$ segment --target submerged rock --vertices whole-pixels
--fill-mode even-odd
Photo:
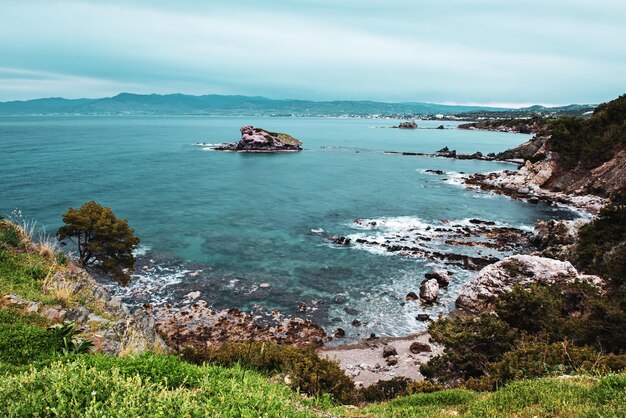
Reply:
[[[259,152],[301,151],[302,142],[287,134],[271,132],[260,128],[256,128],[252,126],[245,126],[240,129],[242,135],[240,142],[226,144],[216,148],[216,150],[223,151]]]
[[[499,296],[512,290],[514,286],[519,285],[525,287],[535,284],[547,285],[571,283],[578,280],[587,282],[596,287],[602,287],[604,283],[599,277],[579,274],[577,270],[570,263],[542,257],[527,255],[514,255],[484,268],[461,288],[459,296],[456,301],[456,306],[470,311],[479,312],[491,309]]]
[[[409,292],[405,297],[406,300],[411,301],[417,300],[418,298],[417,294],[414,292]]]

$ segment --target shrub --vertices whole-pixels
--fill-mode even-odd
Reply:
[[[421,367],[421,372],[424,376],[446,382],[453,382],[483,375],[488,369],[489,363],[500,360],[503,354],[513,346],[518,333],[504,321],[491,314],[483,314],[479,316],[464,316],[440,319],[429,326],[432,341],[445,345],[444,354],[435,357]]]
[[[360,400],[367,402],[378,402],[392,399],[401,396],[407,395],[410,391],[408,389],[411,383],[411,380],[404,377],[395,377],[392,379],[379,381],[367,387],[360,389],[358,395]]]
[[[4,363],[8,365],[20,366],[53,358],[62,351],[63,343],[62,338],[46,329],[45,323],[41,318],[33,316],[24,316],[20,313],[12,309],[0,308],[0,363]]]
[[[410,394],[421,393],[431,393],[443,390],[446,388],[441,384],[427,380],[423,380],[421,381],[417,381],[411,382],[407,388],[407,390]]]
[[[0,221],[0,249],[6,249],[17,248],[21,246],[21,240],[22,240],[20,232],[12,225],[4,221]]]
[[[292,346],[284,346],[273,343],[254,342],[250,343],[230,343],[226,342],[218,347],[211,347],[204,349],[187,348],[182,354],[184,359],[197,364],[207,362],[227,366],[238,364],[269,374],[283,373],[290,386],[304,393],[315,396],[319,396],[325,393],[332,395],[335,400],[345,403],[352,401],[354,396],[354,384],[344,373],[336,362],[325,359],[319,357],[312,348],[303,348]]]
[[[482,390],[487,389],[492,390],[497,385],[501,385],[509,381],[554,375],[569,374],[583,372],[589,372],[596,369],[602,356],[594,350],[588,347],[577,347],[566,341],[549,344],[532,339],[520,343],[516,348],[505,353],[500,361],[490,364],[488,375],[476,381],[468,382],[467,386],[473,389]]]
[[[529,289],[519,286],[514,287],[511,291],[502,296],[496,303],[495,310],[497,314],[501,319],[514,328],[532,333],[536,333],[544,331],[554,332],[560,319],[562,311],[562,302],[551,287],[543,286],[538,286],[534,285]]]
[[[626,145],[626,95],[623,95],[612,101],[598,106],[589,120],[570,117],[563,117],[552,121],[549,127],[550,141],[550,148],[558,153],[560,165],[566,169],[571,169],[577,166],[588,169],[596,167],[611,158],[616,148]]]
[[[608,274],[616,285],[626,282],[626,275],[620,273],[626,269],[624,265],[624,242],[626,242],[626,206],[612,205],[603,208],[596,219],[582,227],[579,232],[578,241],[574,262],[580,267],[592,273],[601,274]]]

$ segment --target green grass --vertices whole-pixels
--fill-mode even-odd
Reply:
[[[15,310],[6,308],[0,308],[0,372],[19,368],[33,363],[44,362],[56,357],[61,350],[62,344],[62,338],[47,330],[48,323],[40,317],[34,316],[26,316]]]
[[[267,378],[255,372],[245,370],[238,366],[227,368],[216,366],[197,366],[202,375],[194,388],[180,387],[172,388],[160,381],[141,374],[125,374],[117,365],[105,370],[94,368],[86,358],[79,358],[69,363],[55,363],[43,369],[34,369],[3,378],[0,382],[0,416],[46,416],[50,415],[71,416],[141,416],[274,417],[298,417],[319,416],[310,401],[305,401],[284,385],[270,383]]]
[[[0,295],[15,294],[19,295],[26,299],[46,303],[52,303],[55,301],[53,297],[43,293],[42,286],[42,282],[51,267],[50,262],[37,254],[16,252],[4,250],[0,250]]]
[[[626,417],[626,373],[600,377],[546,378],[513,382],[491,393],[480,393],[464,390],[454,389],[438,392],[417,394],[400,398],[388,402],[371,405],[360,409],[335,408],[336,413],[352,416],[393,417],[448,417],[452,416],[467,417],[620,417]]]

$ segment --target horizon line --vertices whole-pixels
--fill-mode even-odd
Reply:
[[[279,101],[304,101],[317,103],[332,102],[368,102],[392,104],[402,104],[421,103],[448,106],[456,106],[479,107],[506,109],[520,109],[535,106],[542,106],[548,108],[559,107],[573,105],[582,105],[597,106],[597,103],[559,103],[519,102],[468,102],[446,101],[439,102],[433,101],[395,101],[364,99],[330,99],[320,100],[296,98],[275,98],[259,95],[231,94],[210,93],[200,94],[195,94],[178,92],[170,93],[137,93],[126,91],[122,91],[114,95],[98,97],[69,97],[58,96],[38,97],[26,99],[2,100],[0,103],[23,102],[38,100],[54,99],[73,100],[93,100],[110,99],[125,94],[140,96],[167,96],[178,95],[198,97],[207,96],[239,97],[258,98]]]

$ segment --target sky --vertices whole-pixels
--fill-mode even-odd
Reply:
[[[503,105],[599,103],[626,93],[626,0],[333,0],[257,0],[167,1],[163,0],[113,1],[0,0],[0,101],[21,100],[46,97],[89,98],[113,96],[121,92],[143,93],[238,94],[284,99],[337,100],[363,100]]]

